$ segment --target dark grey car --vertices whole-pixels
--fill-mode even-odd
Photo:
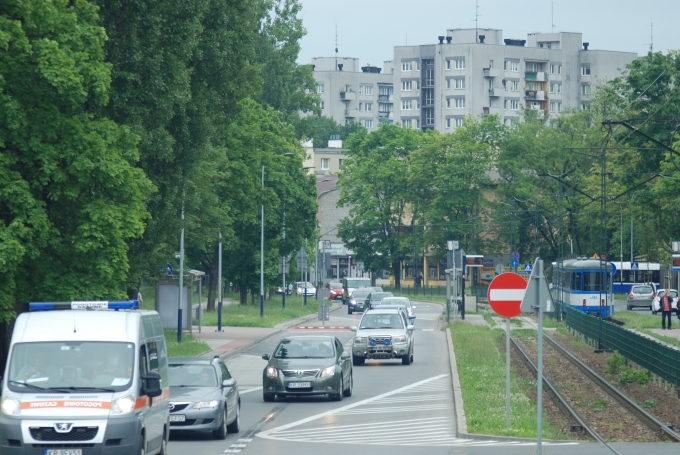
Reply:
[[[223,361],[216,357],[211,359],[196,357],[170,357],[169,362],[170,404],[170,430],[211,431],[214,439],[225,439],[228,432],[237,433],[240,429],[240,399],[237,381],[232,377]]]
[[[652,309],[652,306],[655,295],[654,288],[650,285],[643,284],[645,285],[633,285],[628,295],[627,309],[631,310],[637,307],[640,307]]]
[[[393,294],[390,292],[373,292],[367,296],[364,303],[364,308],[369,309],[374,307],[380,303],[384,298],[393,297]]]

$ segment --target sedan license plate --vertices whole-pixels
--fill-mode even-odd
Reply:
[[[44,451],[44,455],[82,455],[82,449],[63,449],[51,450],[45,449]]]
[[[288,383],[288,388],[307,388],[311,387],[311,383],[309,382],[290,382],[292,383]]]
[[[186,416],[184,415],[170,415],[169,417],[169,421],[172,422],[183,422],[186,420]]]

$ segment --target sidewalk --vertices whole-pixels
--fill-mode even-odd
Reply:
[[[257,344],[271,337],[286,331],[297,326],[303,325],[312,326],[320,326],[321,322],[317,320],[317,314],[312,314],[288,321],[276,325],[272,328],[252,327],[242,327],[222,326],[222,332],[217,332],[217,326],[203,326],[200,334],[195,327],[193,331],[193,336],[197,339],[207,344],[211,350],[201,355],[204,357],[211,357],[218,356],[224,360],[237,355]],[[342,304],[335,303],[331,305],[330,311],[333,312],[343,307]]]

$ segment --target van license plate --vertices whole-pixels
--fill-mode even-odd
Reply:
[[[290,382],[292,383],[288,383],[288,388],[307,388],[311,387],[311,383],[309,382]]]
[[[183,422],[186,420],[186,416],[184,415],[170,415],[169,417],[169,421],[172,422]]]
[[[82,455],[82,449],[67,449],[49,450],[45,449],[47,450],[44,450],[44,455]]]

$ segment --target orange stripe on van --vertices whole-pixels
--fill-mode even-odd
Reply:
[[[21,409],[36,409],[69,408],[94,409],[110,409],[111,405],[111,402],[105,401],[79,400],[46,400],[42,401],[37,401],[21,402]]]
[[[138,397],[135,403],[135,409],[143,408],[149,406],[149,396]],[[162,394],[158,397],[154,398],[154,403],[158,401],[169,400],[170,396],[170,391],[169,387],[162,390]]]

